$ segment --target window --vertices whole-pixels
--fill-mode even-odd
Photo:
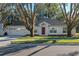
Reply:
[[[56,29],[54,28],[53,27],[50,31],[50,33],[57,33]]]
[[[67,33],[67,28],[63,28],[63,33]]]

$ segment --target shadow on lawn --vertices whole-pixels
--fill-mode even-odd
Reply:
[[[4,55],[15,52],[25,49],[27,49],[32,48],[38,46],[36,45],[32,45],[20,44],[11,44],[13,45],[8,45],[10,46],[0,48],[0,56]]]

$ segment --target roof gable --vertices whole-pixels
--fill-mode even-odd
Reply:
[[[63,20],[53,19],[47,18],[41,17],[43,18],[40,18],[36,20],[36,24],[37,26],[43,22],[45,22],[51,25],[65,25],[65,22]]]
[[[46,22],[44,21],[40,23],[39,22],[39,26],[44,25],[48,25],[46,26],[50,25]]]

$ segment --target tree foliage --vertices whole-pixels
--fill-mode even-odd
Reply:
[[[66,24],[67,24],[67,36],[72,36],[71,31],[72,31],[72,29],[79,23],[79,4],[76,4],[76,3],[70,3],[70,4],[66,4],[66,3],[60,4],[60,7],[62,11],[62,13],[64,17],[64,19],[66,21]],[[69,6],[69,8],[67,9],[67,6]],[[69,9],[69,10],[68,10]]]
[[[58,4],[54,3],[53,4],[51,3],[44,3],[39,5],[43,6],[41,7],[41,11],[39,12],[40,16],[45,16],[49,18],[52,18],[58,14],[59,10],[60,9]]]
[[[40,7],[40,4],[32,3],[24,3],[26,4],[22,3],[24,4],[21,3],[20,4],[16,4],[16,9],[18,13],[20,16],[20,22],[21,20],[24,24],[27,30],[28,29],[30,31],[32,38],[34,35],[34,30],[36,17],[38,14],[39,9],[40,11],[39,5]]]

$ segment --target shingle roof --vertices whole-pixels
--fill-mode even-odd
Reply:
[[[37,19],[36,22],[37,27],[40,23],[45,22],[46,22],[51,25],[64,25],[65,23],[63,20],[53,19],[41,17],[42,18]]]
[[[20,21],[14,21],[10,24],[15,26],[18,25],[23,25],[24,23]]]

